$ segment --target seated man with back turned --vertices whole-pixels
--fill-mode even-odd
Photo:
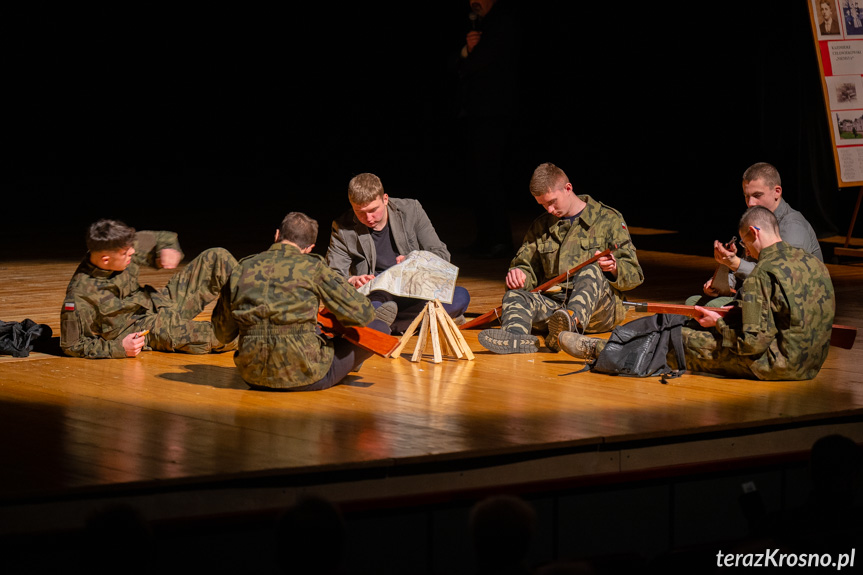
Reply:
[[[783,241],[775,215],[764,206],[753,206],[745,212],[739,223],[739,232],[748,254],[758,261],[735,297],[740,313],[722,317],[714,311],[698,307],[703,315],[697,320],[703,329],[682,327],[687,371],[719,374],[731,377],[767,380],[806,380],[816,377],[828,354],[835,309],[834,289],[827,268],[814,256]],[[560,335],[561,348],[572,356],[592,361],[606,345],[604,340],[573,333]],[[670,353],[669,364],[674,359]]]
[[[183,256],[175,233],[162,231],[136,231],[119,221],[102,219],[89,226],[86,241],[89,252],[75,272],[68,286],[61,314],[61,347],[68,356],[92,358],[113,358],[136,357],[146,345],[149,349],[197,354],[234,350],[234,343],[223,345],[214,335],[211,323],[193,320],[209,302],[215,300],[237,262],[227,250],[215,248],[204,251],[170,279],[162,290],[138,284],[139,266],[146,264],[167,269],[176,268]]]
[[[378,274],[403,261],[406,255],[415,250],[429,251],[449,263],[450,255],[446,246],[439,238],[420,202],[413,199],[391,198],[385,193],[380,179],[372,173],[362,173],[351,179],[348,188],[348,194],[352,209],[333,222],[329,246],[326,256],[329,266],[343,276],[356,288],[360,288]],[[391,324],[393,333],[402,333],[422,310],[425,300],[395,296],[380,289],[370,293],[369,298],[377,310],[377,317]],[[456,285],[452,303],[442,305],[452,318],[461,318],[469,305],[470,296],[465,288]],[[386,302],[397,303],[397,312],[384,313],[391,305]]]
[[[787,244],[802,249],[823,262],[822,252],[816,235],[811,225],[800,212],[792,208],[782,197],[781,179],[777,169],[769,163],[761,162],[749,167],[743,174],[742,183],[745,201],[748,207],[762,206],[773,212],[777,219],[780,235]],[[736,244],[732,249],[718,241],[714,241],[714,257],[717,263],[725,267],[720,269],[728,274],[728,284],[735,292],[754,268],[757,263],[751,258],[737,256]],[[691,297],[685,302],[689,305],[705,305],[711,307],[721,307],[732,300],[732,294],[719,292],[713,285],[712,276],[704,285],[704,295]]]
[[[625,223],[620,213],[586,195],[577,196],[564,171],[549,162],[536,168],[530,182],[530,192],[546,212],[534,221],[527,233],[520,249],[511,263],[505,282],[508,289],[503,298],[501,329],[486,329],[479,333],[478,340],[485,348],[496,353],[531,353],[539,350],[539,338],[531,333],[532,328],[548,328],[545,345],[554,352],[559,351],[558,336],[562,331],[576,331],[593,333],[609,331],[623,320],[625,312],[622,302],[622,292],[635,288],[643,282],[643,275]],[[575,276],[560,284],[562,289],[555,293],[537,293],[530,290],[554,278],[606,249],[618,246],[616,250],[580,270]]]
[[[240,336],[234,360],[244,381],[254,389],[292,391],[322,390],[334,386],[372,354],[340,337],[330,340],[317,335],[317,316],[321,303],[345,326],[365,326],[389,335],[390,329],[384,322],[374,319],[374,310],[369,301],[327,266],[322,257],[311,253],[318,233],[318,222],[299,212],[292,212],[286,215],[275,235],[275,242],[268,250],[241,260],[224,288],[213,315],[215,334],[225,342]]]

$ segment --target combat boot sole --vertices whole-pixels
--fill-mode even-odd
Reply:
[[[502,329],[487,329],[480,332],[478,336],[478,341],[484,348],[497,354],[530,353],[534,353],[539,351],[539,338],[533,335],[519,334],[506,331]]]
[[[548,333],[545,340],[546,347],[555,352],[559,352],[561,349],[559,341],[559,337],[562,332],[576,331],[576,320],[571,316],[569,310],[561,309],[554,312],[550,317],[547,323]]]
[[[385,323],[386,325],[391,327],[398,314],[398,306],[396,302],[389,301],[381,304],[375,311],[375,319],[379,320]]]

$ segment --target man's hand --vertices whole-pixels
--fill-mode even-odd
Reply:
[[[128,335],[121,341],[127,357],[136,357],[142,350],[146,342],[145,333],[135,332]]]
[[[713,276],[704,284],[703,290],[705,294],[711,297],[717,297],[720,295],[717,289],[713,288]]]
[[[182,255],[179,251],[169,248],[165,248],[160,251],[156,259],[156,263],[157,267],[165,269],[175,269],[182,259]]]
[[[402,255],[398,255],[396,258],[396,264],[399,264],[403,262],[406,258],[406,256]]]
[[[737,255],[737,250],[736,246],[732,245],[732,250],[729,250],[726,245],[715,239],[714,244],[714,258],[720,265],[724,265],[733,271],[737,270],[740,264],[740,259]]]
[[[702,327],[714,327],[718,319],[722,317],[721,315],[716,312],[707,309],[701,306],[694,306],[694,309],[702,315],[695,318]]]
[[[618,272],[616,259],[612,253],[611,253],[598,259],[597,262],[602,270],[603,272],[612,274],[612,276],[616,278]],[[594,255],[601,253],[598,249]]]
[[[482,32],[474,30],[467,33],[466,38],[466,42],[467,52],[470,53],[480,41]]]
[[[353,286],[358,289],[376,277],[370,274],[364,274],[366,275],[354,276],[349,277],[347,281]]]
[[[527,277],[524,271],[519,268],[513,268],[506,274],[505,283],[508,289],[518,289],[524,287]]]

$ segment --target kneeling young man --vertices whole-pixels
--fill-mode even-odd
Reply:
[[[68,286],[61,314],[61,348],[69,356],[90,358],[112,358],[135,357],[146,347],[155,350],[198,354],[234,350],[233,343],[223,344],[214,336],[211,323],[193,320],[207,304],[219,297],[220,291],[237,262],[227,250],[214,248],[202,252],[160,290],[138,283],[139,267],[145,265],[167,269],[175,269],[183,257],[175,232],[143,231],[139,232],[119,221],[102,219],[89,226],[86,241],[89,252],[76,270]]]
[[[643,275],[625,223],[620,213],[586,195],[577,196],[564,171],[549,162],[536,168],[530,182],[530,192],[546,212],[532,223],[520,249],[511,263],[504,281],[508,290],[503,297],[501,329],[486,329],[479,333],[478,342],[494,353],[528,353],[539,351],[539,338],[531,333],[532,328],[549,329],[545,340],[546,346],[553,351],[559,351],[558,336],[563,330],[595,333],[609,331],[623,320],[625,313],[622,292],[635,288],[643,282]],[[599,253],[618,245],[616,250],[582,269],[573,277],[562,283],[557,293],[537,293],[530,290],[562,274]]]
[[[213,315],[216,335],[224,342],[240,337],[234,360],[244,381],[255,389],[298,391],[322,390],[334,386],[372,354],[340,337],[330,340],[317,334],[317,316],[321,303],[345,326],[368,326],[384,333],[390,334],[388,324],[374,318],[374,310],[369,300],[328,267],[322,257],[311,253],[318,233],[318,223],[304,214],[294,211],[286,215],[275,235],[275,242],[268,250],[241,260],[222,293]]]

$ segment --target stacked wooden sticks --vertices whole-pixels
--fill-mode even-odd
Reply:
[[[443,307],[438,299],[427,303],[423,311],[412,322],[393,351],[388,356],[397,358],[419,327],[419,335],[411,358],[411,362],[419,362],[429,341],[432,345],[433,363],[442,363],[444,354],[455,356],[458,359],[474,360],[474,356],[459,329]]]

